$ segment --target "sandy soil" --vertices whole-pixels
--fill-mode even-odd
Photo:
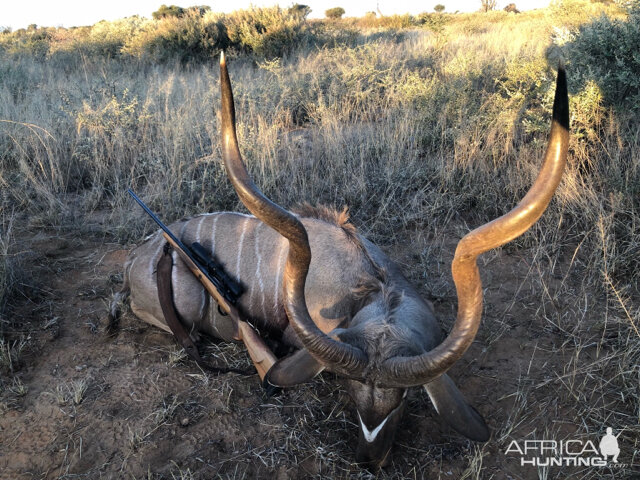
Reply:
[[[120,246],[53,232],[30,233],[23,241],[34,269],[33,288],[12,310],[14,325],[20,325],[30,341],[13,376],[26,387],[26,392],[7,388],[0,396],[0,479],[111,478],[369,478],[373,476],[352,464],[357,438],[356,412],[334,374],[324,373],[311,384],[287,390],[275,398],[264,398],[257,376],[217,375],[202,372],[193,362],[187,361],[171,337],[125,313],[118,337],[109,340],[102,332],[108,299],[119,287],[121,266],[127,252]],[[558,326],[549,322],[549,310],[574,308],[571,297],[540,303],[545,291],[569,283],[561,277],[565,266],[557,266],[554,275],[541,275],[528,268],[531,252],[489,254],[481,263],[486,291],[486,311],[478,340],[451,373],[467,398],[484,416],[494,433],[491,441],[484,445],[470,443],[441,422],[422,389],[413,389],[409,395],[410,402],[396,439],[392,466],[377,474],[381,478],[460,478],[466,473],[470,478],[539,479],[537,468],[519,466],[519,460],[503,453],[510,439],[571,436],[580,426],[579,407],[564,384],[569,381],[564,368],[573,352]],[[443,251],[451,257],[456,242],[427,240],[419,236],[410,245],[391,252],[418,286],[426,283],[425,276],[436,277],[427,290],[447,328],[453,322],[455,304],[446,261],[428,261],[426,272],[418,268],[425,255]],[[207,343],[204,351],[238,367],[250,365],[241,346]],[[553,470],[549,478],[588,478],[584,470]],[[616,478],[633,478],[633,472],[620,473]],[[587,345],[583,353],[588,360],[592,352]]]

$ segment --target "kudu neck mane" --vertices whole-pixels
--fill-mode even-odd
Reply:
[[[365,249],[358,236],[356,228],[350,221],[348,209],[346,206],[340,211],[330,207],[322,205],[317,206],[313,206],[306,202],[293,208],[292,212],[302,217],[313,218],[323,221],[341,228],[344,233],[350,241],[363,250]]]
[[[358,301],[358,310],[371,302],[373,298],[380,294],[386,311],[385,318],[388,323],[394,323],[393,314],[400,302],[402,295],[391,281],[386,269],[377,264],[359,237],[356,227],[349,220],[348,208],[344,207],[342,211],[322,205],[314,206],[304,203],[291,210],[302,217],[317,219],[339,227],[351,243],[358,248],[370,265],[370,272],[362,277],[354,291],[354,296]]]

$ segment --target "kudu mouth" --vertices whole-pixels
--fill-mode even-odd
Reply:
[[[358,410],[358,417],[360,430],[358,447],[356,451],[356,459],[357,463],[365,465],[370,469],[374,470],[385,466],[388,462],[398,426],[402,418],[405,406],[406,393],[400,404],[389,413],[377,426],[369,428],[365,423],[362,418]]]
[[[283,276],[283,291],[284,305],[290,322],[303,345],[316,360],[334,372],[356,379],[367,365],[367,357],[363,351],[351,345],[337,341],[324,334],[315,324],[309,314],[304,294],[305,284],[311,258],[311,253],[307,233],[302,223],[295,215],[271,201],[259,190],[249,175],[241,155],[237,140],[233,94],[223,51],[220,58],[220,72],[222,115],[222,152],[226,171],[241,201],[249,211],[288,240],[289,248]]]

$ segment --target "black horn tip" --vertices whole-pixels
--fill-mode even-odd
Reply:
[[[569,128],[569,105],[566,73],[562,59],[559,63],[558,70],[555,96],[553,108],[553,120],[559,123],[564,128],[568,130]]]
[[[267,374],[264,379],[262,383],[262,384],[266,398],[270,398],[278,395],[282,390],[282,388],[278,386],[274,385],[269,382],[269,376],[267,371]]]

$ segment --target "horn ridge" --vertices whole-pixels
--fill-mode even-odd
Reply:
[[[306,229],[298,217],[270,200],[260,191],[251,178],[242,159],[237,140],[233,95],[224,53],[220,55],[220,71],[222,122],[222,151],[226,172],[243,204],[254,215],[286,238],[289,243],[289,248],[283,276],[283,285],[285,309],[294,330],[305,347],[315,359],[333,371],[354,377],[363,371],[367,363],[367,358],[363,351],[351,345],[334,340],[323,333],[315,324],[309,314],[304,294],[305,284],[311,258],[311,252]]]
[[[542,167],[533,185],[518,205],[506,214],[473,230],[459,241],[452,264],[452,273],[458,298],[458,314],[453,328],[445,340],[433,350],[414,357],[394,357],[385,361],[381,368],[380,383],[386,386],[415,386],[425,384],[447,371],[466,351],[474,340],[480,324],[483,297],[481,281],[476,260],[480,254],[509,242],[526,232],[540,217],[546,209],[561,179],[567,158],[569,135],[569,105],[565,70],[561,65],[558,70],[550,136]]]

